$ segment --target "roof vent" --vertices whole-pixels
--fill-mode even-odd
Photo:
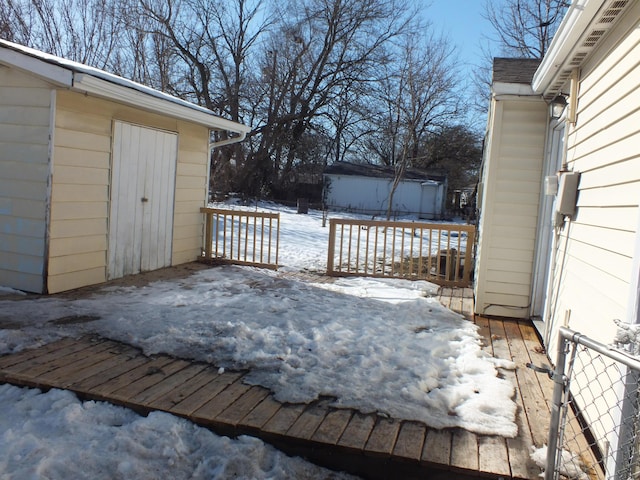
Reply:
[[[579,66],[580,66],[585,57],[588,55],[588,52],[577,52],[572,59],[569,65],[574,67]]]
[[[571,70],[582,65],[591,52],[601,41],[627,7],[632,3],[631,0],[606,0],[602,2],[604,9],[594,23],[592,23],[592,29],[587,31],[587,35],[565,65],[554,83],[544,92],[544,99],[551,100],[556,96],[570,75]]]
[[[598,30],[593,30],[585,40],[583,44],[583,46],[588,47],[593,47],[601,37],[605,34],[605,30],[600,29]]]

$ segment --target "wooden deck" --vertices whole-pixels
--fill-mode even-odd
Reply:
[[[81,398],[106,401],[131,408],[143,414],[157,409],[187,418],[220,434],[232,436],[244,434],[258,437],[288,453],[302,456],[321,465],[370,478],[512,478],[535,479],[541,471],[529,460],[530,447],[546,443],[552,380],[525,367],[526,362],[541,364],[547,361],[533,326],[526,322],[471,317],[473,302],[470,289],[441,289],[440,299],[445,305],[464,314],[479,325],[488,349],[501,358],[511,358],[517,363],[517,371],[506,373],[517,387],[519,437],[512,439],[477,435],[461,429],[434,430],[420,423],[362,414],[354,410],[331,408],[324,399],[311,404],[280,404],[267,389],[243,384],[244,371],[219,372],[217,367],[162,355],[147,357],[133,347],[101,338],[64,339],[40,348],[0,358],[0,381],[28,387],[67,389],[77,393]]]

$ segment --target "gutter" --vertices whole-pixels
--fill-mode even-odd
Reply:
[[[574,0],[571,4],[560,25],[554,37],[547,53],[533,77],[532,86],[537,93],[544,93],[561,69],[575,47],[583,33],[596,15],[602,5],[602,1],[588,0]]]
[[[244,131],[238,131],[238,136],[229,138],[215,142],[209,143],[209,151],[211,152],[212,149],[236,143],[243,141],[246,137],[247,132],[243,130]]]
[[[562,89],[575,71],[581,67],[592,52],[597,48],[601,41],[628,7],[632,4],[634,0],[574,0],[567,11],[542,62],[533,77],[532,86],[535,92],[543,95],[548,102],[560,94]]]

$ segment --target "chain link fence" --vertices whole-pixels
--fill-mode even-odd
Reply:
[[[640,417],[639,400],[640,358],[634,356],[637,352],[637,341],[628,341],[623,332],[624,341],[613,346],[604,345],[567,328],[560,328],[556,371],[550,373],[555,383],[549,441],[546,463],[545,480],[570,479],[586,480],[595,479],[607,479],[623,480],[640,479]]]

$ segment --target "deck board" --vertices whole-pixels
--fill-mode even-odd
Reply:
[[[452,432],[449,430],[439,430],[429,429],[427,433],[422,452],[422,461],[442,465],[450,465],[451,454]]]
[[[227,387],[240,378],[242,374],[238,372],[226,372],[218,375],[212,373],[210,380],[198,389],[194,391],[172,407],[169,411],[185,416],[189,416],[204,405]]]
[[[352,410],[342,409],[336,409],[328,413],[311,438],[315,442],[332,445],[336,445],[346,428],[353,414]]]
[[[403,422],[399,432],[397,440],[393,451],[393,455],[399,457],[418,462],[421,459],[422,451],[426,434],[426,425],[415,422]]]
[[[375,417],[372,415],[365,415],[355,411],[349,422],[338,443],[338,445],[359,451],[363,450],[371,432],[375,424]]]
[[[206,367],[199,371],[193,376],[188,375],[183,375],[182,382],[176,385],[176,389],[161,397],[149,402],[149,407],[160,410],[167,410],[178,411],[177,406],[181,404],[188,398],[212,382],[219,377],[218,372],[213,369]],[[185,404],[178,408],[188,409]]]
[[[260,387],[251,387],[234,402],[232,403],[219,414],[216,418],[217,422],[221,422],[235,426],[244,418],[260,403],[269,395],[268,390]]]
[[[511,476],[508,451],[507,450],[506,439],[502,437],[488,436],[483,436],[478,439],[479,457],[479,470],[483,472],[489,472],[498,476]]]
[[[389,457],[393,450],[400,427],[400,422],[379,416],[370,435],[365,447],[365,452],[370,455],[377,456]]]
[[[289,436],[305,440],[310,440],[319,426],[323,421],[328,413],[327,408],[321,405],[309,405],[296,420],[286,433]]]
[[[17,353],[0,357],[0,369],[5,370],[17,364],[22,364],[32,359],[44,357],[48,352],[57,350],[76,343],[75,339],[67,337],[58,341],[52,342],[36,349],[25,350]]]
[[[273,399],[272,396],[267,396],[250,412],[239,422],[239,425],[250,429],[259,431],[275,414],[280,409],[281,404]]]
[[[276,435],[284,436],[289,429],[296,421],[305,409],[305,405],[294,405],[286,404],[281,406],[279,410],[267,421],[262,430],[268,433]]]
[[[464,470],[479,470],[479,459],[478,436],[472,433],[462,429],[458,429],[453,432],[452,439],[450,463],[452,467]]]
[[[447,479],[447,472],[457,478],[536,478],[539,472],[529,458],[529,448],[545,438],[549,412],[550,379],[523,366],[528,362],[543,363],[546,357],[532,326],[524,322],[499,320],[474,317],[485,348],[496,357],[513,360],[517,366],[516,371],[500,371],[516,385],[519,435],[516,439],[478,435],[461,429],[432,429],[419,422],[395,419],[331,406],[330,401],[321,400],[308,405],[280,403],[267,389],[243,383],[245,372],[219,371],[215,366],[162,355],[147,357],[140,350],[117,342],[91,337],[78,339],[66,338],[33,350],[0,357],[0,381],[23,385],[69,389],[87,398],[105,400],[141,411],[162,410],[181,416],[225,434],[251,434],[273,443],[286,451],[288,446],[294,452],[346,468],[352,465],[364,466],[360,472],[371,478],[388,478],[390,472],[409,472],[408,477],[432,476]],[[443,302],[468,318],[472,318],[472,290],[442,288]]]
[[[175,372],[171,375],[162,379],[162,381],[146,389],[133,397],[131,400],[142,405],[149,406],[160,400],[166,395],[170,395],[172,391],[179,389],[187,382],[192,379],[205,368],[205,364],[194,364],[184,361],[187,365]]]

